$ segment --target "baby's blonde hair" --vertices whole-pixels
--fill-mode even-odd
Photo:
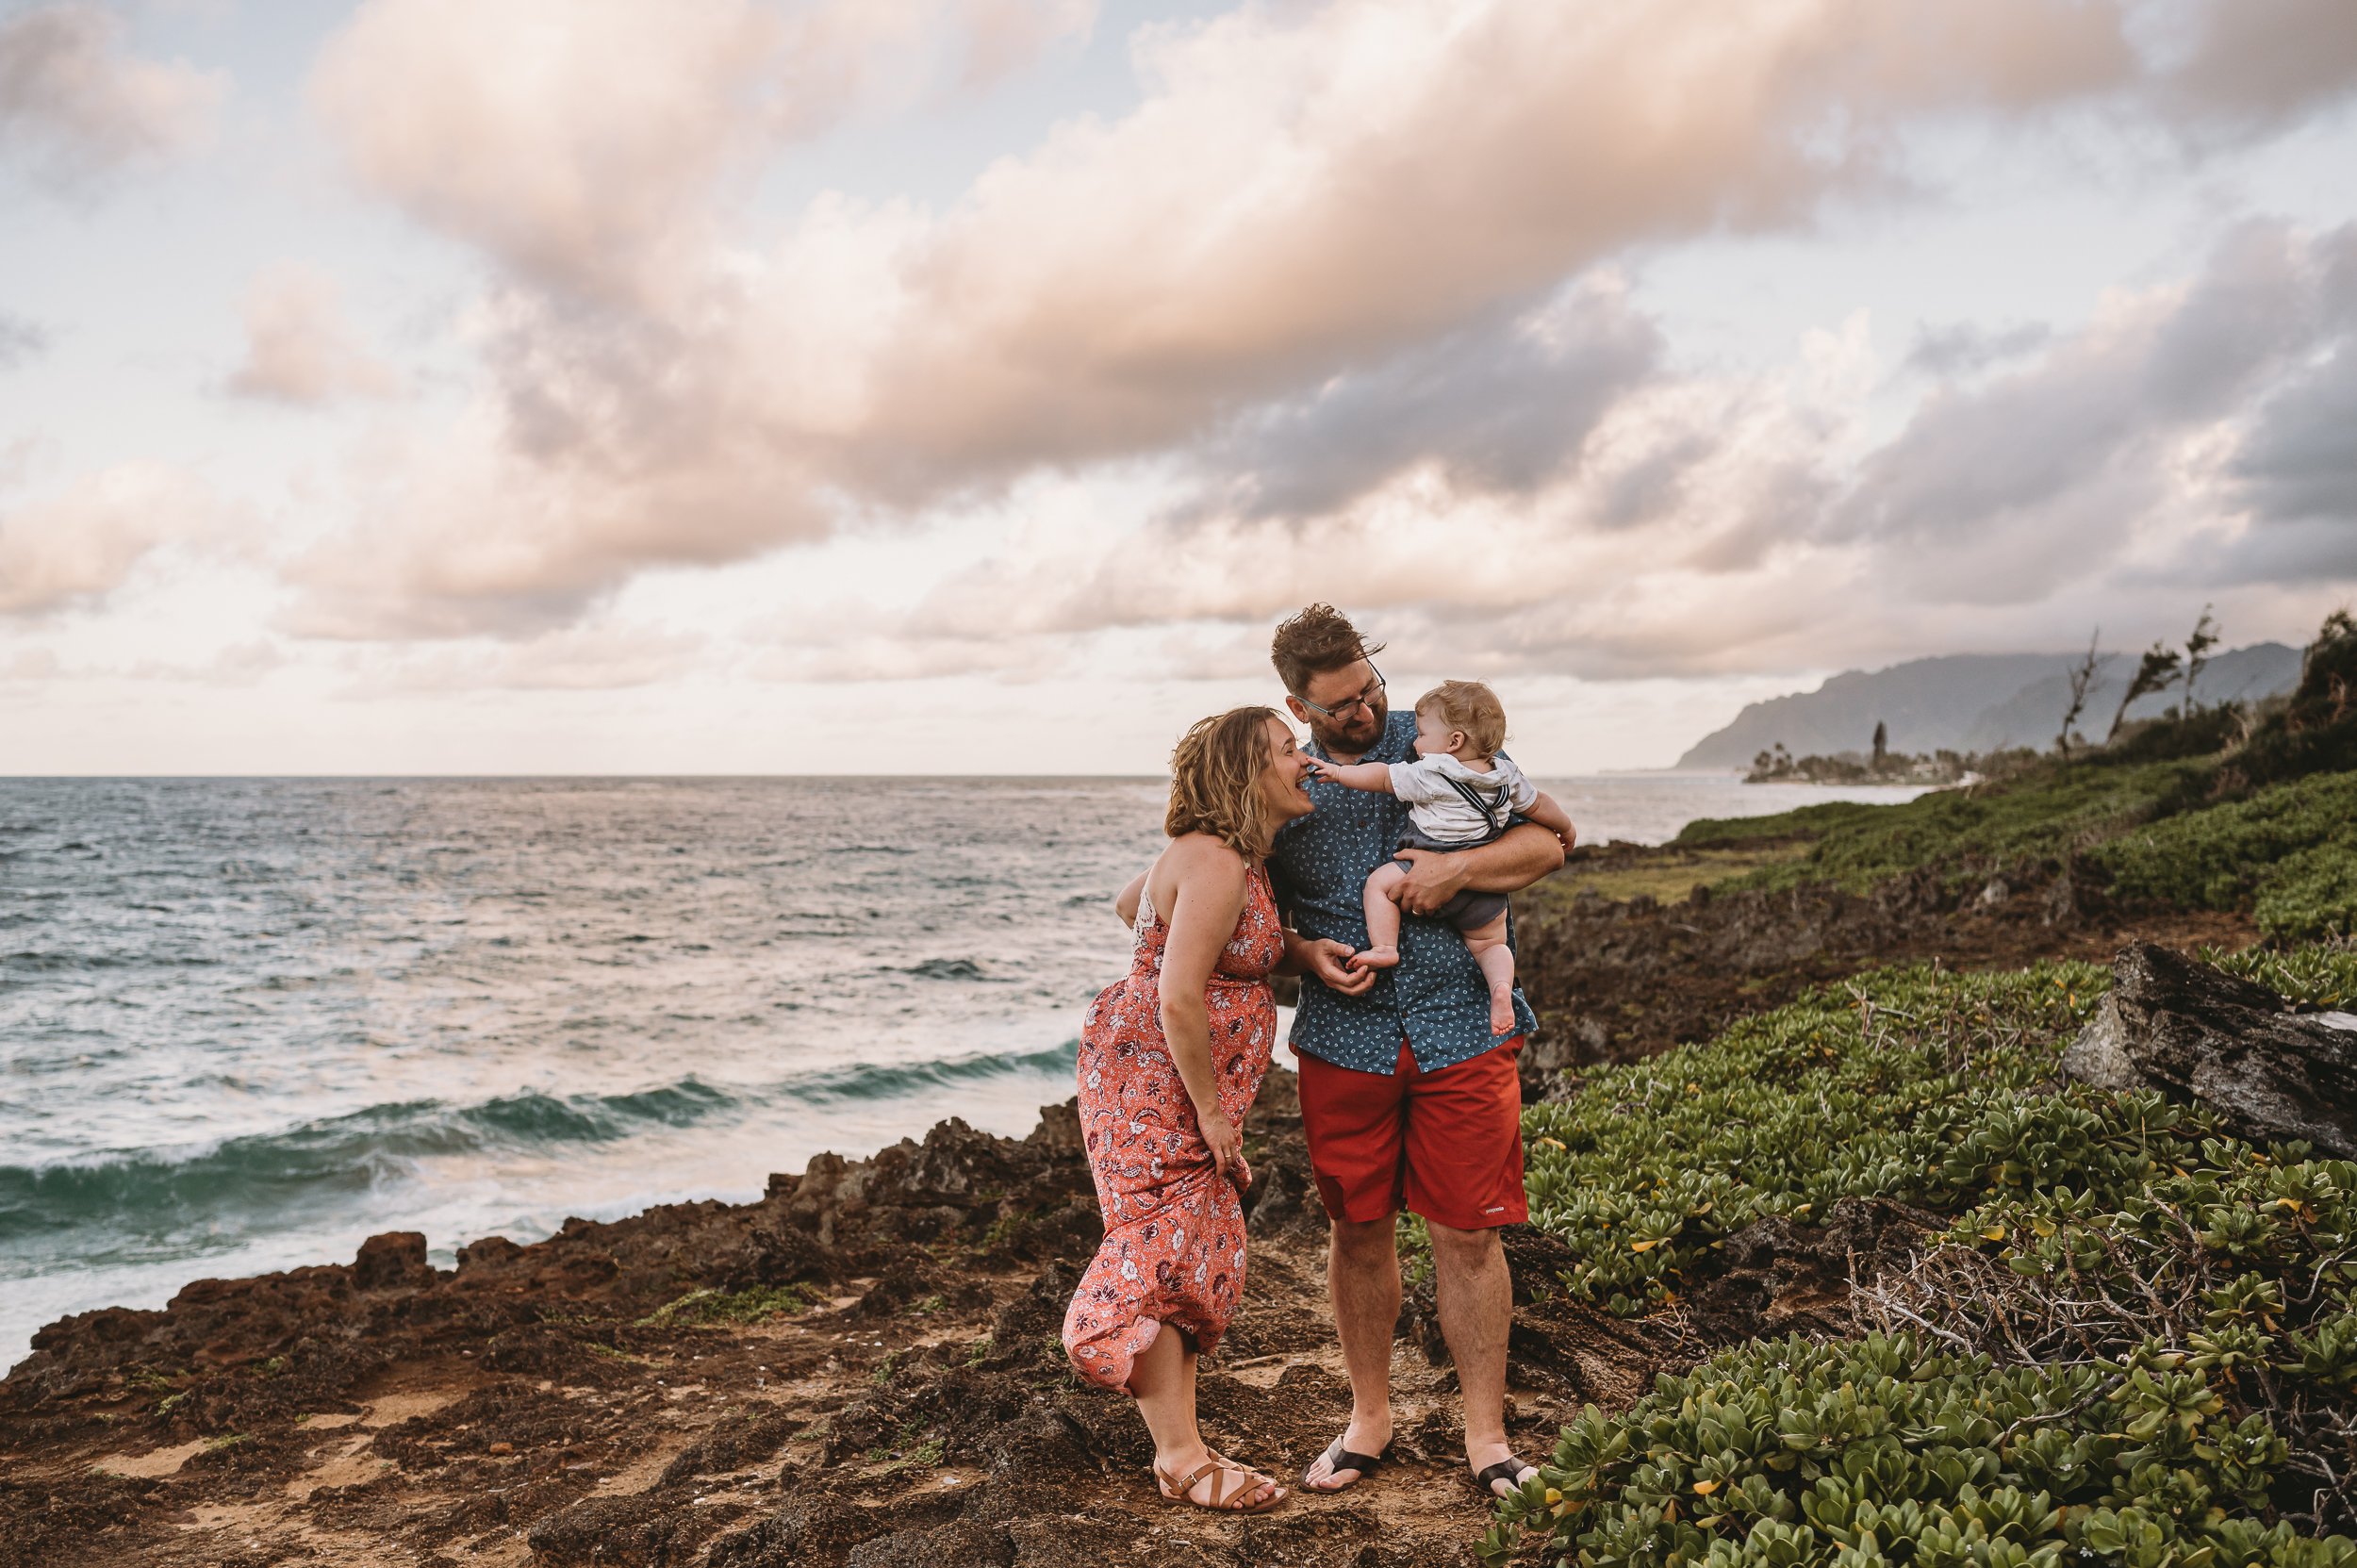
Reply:
[[[1418,697],[1413,709],[1418,714],[1435,712],[1448,728],[1463,732],[1476,754],[1493,756],[1507,740],[1506,718],[1501,703],[1490,687],[1479,682],[1449,680]]]

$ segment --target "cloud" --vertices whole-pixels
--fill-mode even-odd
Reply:
[[[2200,129],[2219,125],[2239,131],[2265,129],[2304,117],[2357,89],[2357,10],[2341,0],[2217,0],[2194,10],[2189,46],[2159,83],[2162,101],[2181,119]]]
[[[2331,308],[2328,280],[2350,250],[2351,231],[2307,238],[2282,224],[2254,223],[2225,239],[2198,276],[2184,285],[2114,297],[2092,323],[2029,365],[1971,388],[1945,388],[1926,399],[1899,436],[1870,455],[1824,526],[1830,536],[1878,539],[1905,548],[1891,553],[1896,586],[1907,590],[2003,601],[2039,596],[2085,561],[2108,559],[2127,541],[2173,514],[2183,525],[2224,521],[2248,505],[2307,504],[2320,477],[2329,487],[2331,398],[2317,395],[2308,355],[2347,346],[2352,319]],[[2233,465],[2242,496],[2217,482],[2218,454],[2256,407],[2270,410]]]
[[[37,6],[0,21],[0,159],[19,164],[44,185],[70,190],[127,164],[173,156],[202,139],[225,91],[225,79],[181,63],[140,59],[127,53],[122,24],[112,11],[93,2]]]
[[[87,671],[83,673],[118,673],[131,679],[182,683],[223,687],[254,686],[289,662],[283,646],[268,638],[255,638],[221,647],[205,662],[193,665],[144,659],[120,671]]]
[[[52,338],[48,330],[37,322],[0,312],[0,371],[14,370],[44,355],[51,346]]]
[[[1915,338],[1904,367],[1908,371],[1942,380],[1961,378],[1999,363],[2019,358],[2044,346],[2052,338],[2052,330],[2042,323],[2030,322],[1988,327],[1967,322],[1938,326],[1919,322]]]
[[[917,91],[900,63],[913,55],[930,64],[967,44],[963,74],[974,81],[997,79],[1060,37],[1085,30],[1094,18],[1091,0],[835,0],[794,6],[731,0],[367,0],[322,53],[309,93],[359,183],[434,228],[481,249],[522,280],[589,300],[684,306],[716,257],[724,212],[745,195],[759,154],[829,128],[867,102]]]
[[[50,497],[0,513],[0,617],[29,618],[98,603],[124,584],[145,557],[166,542],[203,527],[212,507],[208,496],[192,479],[175,470],[149,463],[121,466],[77,481]]]
[[[1451,333],[1370,367],[1339,374],[1303,396],[1272,401],[1242,416],[1200,449],[1194,460],[1208,472],[1228,476],[1218,487],[1232,508],[1257,516],[1314,516],[1335,510],[1412,466],[1431,465],[1460,493],[1528,492],[1578,463],[1584,444],[1610,406],[1656,371],[1664,344],[1657,327],[1633,310],[1616,280],[1602,277],[1574,289],[1563,300],[1527,316]]]
[[[1805,223],[1828,194],[1882,190],[1899,177],[1894,131],[1920,117],[1986,108],[2020,115],[2113,91],[2136,72],[2113,0],[1989,0],[1920,13],[1857,0],[1818,0],[1691,16],[1631,0],[1574,7],[1367,0],[1239,12],[1140,35],[1144,101],[1119,120],[1067,120],[1028,157],[997,161],[946,212],[821,198],[773,243],[750,241],[734,199],[749,161],[809,116],[840,112],[766,63],[871,14],[868,7],[780,11],[740,0],[690,0],[668,8],[568,4],[556,35],[544,7],[372,0],[326,53],[312,95],[364,186],[486,254],[502,271],[482,337],[486,395],[437,466],[305,568],[310,623],[401,635],[519,634],[579,613],[641,569],[740,558],[824,534],[839,520],[984,495],[1038,470],[1154,457],[1222,437],[1280,504],[1297,505],[1379,476],[1343,473],[1336,445],[1350,428],[1416,423],[1459,478],[1528,484],[1643,347],[1634,337],[1569,346],[1502,339],[1496,367],[1472,357],[1485,324],[1521,320],[1594,261],[1640,243]],[[1417,371],[1456,377],[1467,390],[1562,397],[1553,413],[1445,410],[1411,385]],[[1677,480],[1668,450],[1628,503],[1641,511]],[[935,7],[955,19],[1006,13],[972,3]]]
[[[372,659],[352,694],[371,697],[393,693],[453,692],[496,689],[580,691],[618,689],[669,682],[698,671],[708,645],[705,637],[642,627],[608,624],[571,628],[519,642],[481,641],[412,653],[389,664]]]
[[[1446,460],[1446,441],[1404,445],[1423,460],[1391,462],[1372,487],[1333,487],[1331,507],[1304,515],[1257,506],[1258,491],[1207,479],[1205,492],[1148,527],[1043,537],[947,580],[905,616],[868,618],[868,634],[909,642],[909,658],[950,660],[982,638],[1075,638],[1153,626],[1258,627],[1311,598],[1379,614],[1404,658],[1450,671],[1556,670],[1597,678],[1816,666],[1932,647],[1982,651],[2074,634],[2089,600],[2173,619],[2210,596],[2262,614],[2283,598],[2357,582],[2357,470],[2347,436],[2357,413],[2357,226],[2318,235],[2261,222],[2233,232],[2187,280],[2108,298],[2085,328],[2050,338],[2001,374],[1942,385],[1894,435],[1870,437],[1878,375],[1862,321],[1817,338],[1783,373],[1734,379],[1658,368],[1620,390],[1584,430],[1577,456],[1524,486],[1494,486]]]
[[[244,309],[247,342],[246,359],[227,377],[226,388],[233,395],[314,407],[350,397],[384,396],[397,389],[397,377],[355,342],[343,320],[333,280],[308,267],[284,266],[259,275],[248,290]]]

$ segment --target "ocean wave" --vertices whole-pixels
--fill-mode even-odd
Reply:
[[[883,966],[881,972],[892,974],[903,974],[921,979],[959,981],[977,981],[990,978],[978,961],[966,958],[932,958],[909,966]]]
[[[737,1103],[731,1092],[692,1079],[624,1095],[554,1096],[531,1090],[459,1108],[433,1099],[383,1104],[339,1116],[203,1145],[117,1151],[37,1165],[0,1164],[0,1241],[101,1221],[126,1221],[138,1230],[170,1230],[204,1214],[234,1210],[243,1217],[366,1190],[407,1174],[420,1160],[502,1148],[527,1149],[613,1141],[656,1128],[690,1126]]]
[[[691,1077],[631,1093],[559,1095],[529,1090],[461,1107],[432,1099],[387,1103],[338,1116],[208,1144],[119,1151],[32,1165],[0,1164],[0,1244],[91,1226],[154,1236],[227,1221],[233,1229],[267,1226],[292,1211],[338,1206],[378,1186],[405,1180],[426,1160],[499,1153],[543,1153],[700,1126],[782,1103],[805,1105],[925,1097],[990,1079],[1072,1071],[1078,1043],[1052,1048],[898,1064],[861,1063],[800,1073],[760,1087],[724,1087]]]
[[[1073,1071],[1077,1059],[1077,1040],[1055,1047],[1014,1053],[983,1053],[930,1061],[897,1064],[864,1063],[800,1075],[785,1092],[803,1101],[887,1099],[994,1078]]]

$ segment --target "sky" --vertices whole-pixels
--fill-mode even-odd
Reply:
[[[1305,602],[1334,602],[1378,639],[1396,701],[1444,676],[1496,685],[1524,767],[1545,774],[1662,766],[1750,701],[1920,655],[2177,641],[2210,604],[2230,643],[2304,640],[2357,586],[2357,6],[2343,0],[1277,0],[1236,6],[1112,0],[150,0],[0,4],[0,774],[1154,772],[1189,719],[1275,696],[1268,631]]]

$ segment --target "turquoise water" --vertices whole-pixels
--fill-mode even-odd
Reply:
[[[422,1230],[437,1261],[489,1232],[534,1240],[573,1214],[606,1219],[684,1197],[748,1197],[823,1147],[860,1155],[952,1114],[1001,1133],[1028,1131],[1041,1104],[1065,1098],[1080,1013],[1124,964],[1128,943],[1106,900],[1158,849],[1162,785],[1145,780],[0,780],[0,1364],[20,1357],[40,1323],[103,1304],[158,1305],[185,1281],[344,1258],[377,1230]],[[1841,792],[1747,788],[1721,776],[1626,775],[1551,784],[1592,836],[1658,840],[1692,816],[1780,810]]]

